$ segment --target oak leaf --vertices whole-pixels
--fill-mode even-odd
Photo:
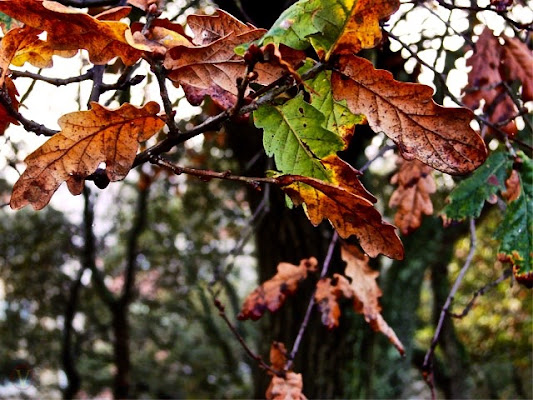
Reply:
[[[380,43],[382,36],[379,22],[393,14],[398,9],[400,4],[398,0],[320,0],[320,7],[313,16],[313,24],[321,33],[311,36],[311,42],[320,57],[328,60],[332,54],[354,54],[363,49],[374,48]]]
[[[517,199],[509,203],[505,211],[503,220],[499,225],[495,233],[495,237],[501,241],[499,249],[499,259],[512,263],[515,279],[528,287],[533,287],[533,211],[533,184],[533,160],[522,152],[517,152],[522,164],[519,175],[521,190]]]
[[[132,37],[134,46],[145,46],[147,47],[146,51],[150,52],[162,58],[165,56],[168,49],[181,45],[186,46],[192,46],[191,39],[187,36],[183,27],[181,24],[171,22],[167,19],[156,19],[151,23],[149,28],[146,33],[143,33],[144,24],[140,23],[135,23],[131,25]],[[128,42],[132,42],[128,35],[127,37]]]
[[[322,316],[322,323],[330,329],[338,327],[339,323],[339,319],[341,312],[338,302],[341,297],[349,299],[354,296],[347,278],[339,274],[334,274],[334,278],[323,278],[317,282],[315,296],[314,294],[315,303],[317,304]]]
[[[47,46],[55,50],[68,51],[83,49],[88,50],[90,61],[95,64],[103,65],[115,57],[120,57],[125,65],[132,65],[141,57],[142,53],[140,49],[133,47],[127,40],[125,36],[131,34],[128,25],[115,19],[123,16],[130,8],[121,8],[116,11],[103,13],[94,17],[89,15],[82,11],[73,9],[53,1],[27,0],[0,0],[0,11],[22,22],[27,26],[47,32]]]
[[[75,112],[62,116],[58,122],[62,130],[52,137],[40,147],[26,158],[27,168],[14,186],[10,204],[13,209],[18,209],[30,204],[36,209],[41,209],[48,204],[52,195],[65,180],[72,194],[80,194],[83,188],[85,178],[96,170],[100,163],[105,163],[106,174],[110,181],[122,180],[130,170],[139,147],[139,142],[147,140],[164,126],[163,120],[157,116],[159,105],[153,101],[140,108],[127,103],[116,110],[110,110],[92,101],[92,110]]]
[[[28,27],[24,27],[20,28],[16,27],[8,31],[2,39],[0,43],[0,87],[3,86],[5,78],[9,73],[9,67],[17,52],[21,48],[38,39],[37,35],[43,31]]]
[[[498,151],[490,154],[485,163],[470,176],[459,183],[449,197],[449,204],[444,208],[443,212],[448,220],[461,220],[471,217],[475,218],[479,217],[486,201],[504,188],[504,182],[512,165],[512,161],[506,152]]]
[[[354,302],[354,308],[356,312],[364,315],[366,321],[374,331],[378,331],[384,334],[402,355],[405,353],[404,347],[392,329],[382,317],[378,298],[382,295],[382,293],[376,282],[379,272],[373,270],[368,266],[369,258],[363,254],[353,245],[344,244],[341,248],[341,257],[347,263],[345,271],[345,275],[352,280],[350,286],[352,290]]]
[[[352,235],[356,236],[365,252],[374,258],[381,253],[392,258],[399,259],[403,258],[404,253],[402,244],[395,231],[395,227],[383,221],[379,212],[373,207],[372,196],[361,190],[362,185],[352,187],[342,183],[329,183],[310,177],[291,175],[284,175],[277,178],[282,189],[296,205],[304,204],[304,209],[312,224],[316,226],[324,219],[328,219],[342,238],[346,238]],[[346,166],[335,165],[335,167],[345,170]]]
[[[526,74],[521,74],[521,63],[511,60],[509,56],[514,57],[515,55],[507,51],[500,43],[498,38],[494,36],[489,28],[485,28],[476,43],[475,52],[467,61],[467,66],[472,67],[468,74],[468,81],[462,101],[465,105],[474,110],[480,106],[482,100],[484,101],[483,110],[488,116],[489,121],[495,124],[500,124],[504,121],[508,121],[501,129],[511,136],[517,134],[517,128],[513,118],[517,113],[517,108],[513,100],[509,95],[503,83],[518,77],[522,80]],[[511,69],[503,64],[504,55],[509,60],[506,65],[512,65],[519,74],[511,76]]]
[[[517,199],[520,195],[521,191],[520,176],[517,170],[513,169],[508,179],[506,179],[505,184],[506,190],[501,192],[503,198],[509,203]]]
[[[306,396],[302,393],[303,385],[302,375],[291,371],[286,372],[284,377],[273,376],[270,384],[266,392],[266,400],[306,400]]]
[[[12,107],[17,111],[19,107],[19,103],[16,97],[18,94],[17,90],[13,82],[10,77],[5,77],[4,84],[5,94],[0,94],[8,97]],[[0,106],[0,135],[3,135],[10,123],[17,125],[19,125],[19,123],[6,109],[1,103]]]
[[[283,371],[284,368],[287,361],[287,351],[285,346],[282,342],[278,342],[274,341],[271,345],[270,352],[270,362],[272,368],[278,371]]]
[[[522,100],[525,102],[533,100],[533,54],[526,44],[519,39],[515,37],[512,38],[504,36],[505,44],[502,50],[502,64],[504,72],[504,76],[508,76],[509,80],[519,79],[522,84]]]
[[[339,58],[338,67],[332,74],[333,95],[336,100],[346,99],[349,109],[355,114],[365,114],[370,126],[375,131],[382,131],[395,141],[403,157],[409,160],[416,158],[434,168],[450,174],[463,174],[473,170],[483,163],[486,157],[486,149],[483,141],[479,135],[471,129],[469,125],[473,117],[472,111],[462,108],[445,108],[437,105],[432,99],[433,89],[424,85],[395,81],[390,72],[383,70],[376,70],[369,61],[355,56],[344,55]]]
[[[395,215],[395,223],[404,235],[411,233],[421,225],[423,214],[428,215],[433,215],[433,205],[430,197],[436,190],[436,186],[432,174],[432,169],[418,160],[408,161],[403,160],[400,163],[399,171],[390,179],[392,184],[398,185],[397,189],[393,192],[389,202],[389,207],[397,207],[398,209]]]
[[[193,104],[199,104],[205,95],[211,96],[215,101],[223,106],[234,104],[238,93],[237,80],[244,76],[247,66],[243,57],[235,52],[235,47],[252,42],[262,37],[265,31],[243,23],[237,20],[228,14],[221,12],[215,16],[190,16],[193,31],[195,35],[192,42],[198,46],[177,46],[169,50],[166,55],[164,65],[169,72],[167,77],[182,86],[189,101]],[[277,62],[273,64],[256,63],[254,71],[258,74],[254,82],[263,85],[267,85],[275,81],[286,73],[287,67]],[[303,59],[303,53],[293,53],[292,63]]]
[[[273,277],[262,284],[246,297],[240,313],[237,318],[241,320],[249,319],[256,320],[260,318],[266,310],[273,312],[277,311],[283,304],[287,296],[295,292],[298,286],[299,282],[307,278],[308,272],[314,271],[318,263],[314,257],[301,260],[298,266],[288,263],[280,263],[277,268],[277,272]]]

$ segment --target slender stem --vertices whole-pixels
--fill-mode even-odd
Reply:
[[[262,357],[254,353],[247,344],[244,339],[237,330],[237,329],[231,322],[227,316],[225,312],[225,307],[215,296],[214,301],[214,305],[219,310],[219,314],[226,324],[230,330],[239,342],[241,346],[250,357],[258,363],[260,367],[268,371],[277,376],[284,377],[285,373],[284,371],[279,371],[274,369],[265,362]]]
[[[304,334],[309,322],[311,312],[315,304],[315,299],[316,287],[312,294],[303,320],[289,356],[287,357],[287,361],[284,370],[287,371],[292,367],[295,357],[299,349],[300,344]],[[328,271],[332,258],[334,250],[338,240],[338,235],[335,230],[331,239],[325,259],[321,271],[320,278],[324,278]]]
[[[248,183],[259,190],[259,184],[262,183],[278,184],[279,182],[276,178],[258,177],[249,177],[237,175],[233,175],[230,171],[222,172],[184,167],[173,164],[159,156],[153,156],[150,161],[154,164],[171,170],[174,174],[179,175],[184,173],[190,175],[196,176],[204,180],[219,179],[237,181]]]
[[[435,398],[434,387],[433,364],[434,353],[438,344],[444,321],[456,293],[461,284],[464,277],[472,261],[477,245],[475,220],[470,218],[470,249],[464,264],[460,271],[458,276],[455,281],[442,308],[434,335],[432,339],[430,347],[426,353],[422,367],[425,379],[432,392],[432,398]]]
[[[26,71],[12,71],[11,75],[13,79],[20,78],[20,77],[33,79],[35,81],[41,81],[57,86],[62,86],[67,85],[71,83],[78,83],[83,81],[92,79],[95,70],[91,69],[85,73],[78,76],[67,78],[53,78],[44,76],[37,73]]]
[[[465,317],[471,310],[475,304],[477,297],[484,295],[488,291],[502,282],[512,276],[512,269],[508,268],[510,269],[505,270],[503,274],[495,281],[491,282],[479,289],[473,294],[472,298],[466,306],[461,313],[456,313],[448,312],[449,315],[454,318],[461,319]]]

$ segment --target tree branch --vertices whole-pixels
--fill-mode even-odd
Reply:
[[[300,344],[309,321],[311,312],[315,304],[315,300],[316,286],[312,294],[303,320],[294,343],[291,351],[287,358],[287,361],[284,370],[286,371],[290,370],[294,361],[296,355],[299,349]],[[334,250],[338,240],[338,235],[335,230],[330,242],[328,249],[321,271],[320,275],[320,279],[324,278],[327,273],[329,266],[331,262]]]
[[[249,348],[244,339],[239,333],[236,328],[231,322],[228,318],[225,312],[225,307],[215,296],[214,301],[214,305],[218,310],[220,315],[233,334],[237,339],[247,354],[254,360],[258,363],[261,368],[268,371],[277,376],[284,377],[286,373],[283,371],[278,371],[274,369],[265,362],[262,357],[256,354]]]
[[[470,218],[470,249],[464,264],[459,273],[442,308],[436,329],[429,348],[424,358],[422,369],[424,376],[424,378],[431,390],[433,399],[435,399],[434,387],[433,362],[434,353],[439,341],[440,336],[444,321],[456,293],[472,261],[477,245],[475,220]]]
[[[505,270],[503,274],[495,281],[491,282],[479,289],[473,294],[472,298],[466,306],[461,313],[457,314],[456,313],[448,312],[448,316],[449,315],[454,318],[461,319],[465,317],[471,310],[475,304],[477,297],[483,295],[488,291],[502,282],[512,276],[512,269],[510,268]]]

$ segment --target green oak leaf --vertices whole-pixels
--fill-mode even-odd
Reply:
[[[263,144],[267,155],[274,157],[278,169],[285,174],[302,175],[328,181],[329,173],[320,160],[343,149],[345,144],[338,135],[324,128],[325,122],[325,117],[320,111],[304,101],[303,94],[299,95],[282,105],[262,105],[253,113],[255,126],[264,129]]]
[[[529,275],[529,282],[531,283],[531,274],[533,274],[533,257],[532,253],[533,249],[533,161],[523,153],[519,153],[519,157],[523,160],[522,168],[519,171],[521,187],[521,193],[519,197],[508,205],[505,211],[504,218],[495,234],[496,238],[501,240],[499,251],[509,258],[515,268],[514,272],[518,280],[525,278]]]
[[[493,152],[487,159],[470,177],[462,181],[450,195],[450,203],[442,210],[448,219],[461,220],[470,217],[478,218],[486,200],[492,195],[496,194],[499,190],[504,189],[504,183],[507,176],[507,172],[512,165],[512,161],[506,152]]]
[[[310,44],[308,37],[313,34],[319,33],[319,30],[312,24],[313,16],[317,8],[320,8],[320,2],[315,0],[300,0],[284,11],[265,35],[262,40],[262,44],[266,44],[272,42],[276,44],[283,44],[294,49],[301,50],[305,50]]]
[[[313,79],[305,82],[317,93],[312,94],[312,106],[319,110],[325,117],[325,123],[324,128],[335,133],[344,140],[347,145],[352,135],[356,124],[361,124],[365,122],[365,116],[353,114],[348,108],[344,99],[340,102],[334,100],[331,85],[331,71],[323,71]]]

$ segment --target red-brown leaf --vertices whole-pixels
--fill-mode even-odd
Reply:
[[[398,185],[397,189],[393,192],[389,202],[389,206],[398,208],[395,217],[395,223],[403,234],[405,235],[414,231],[421,225],[423,215],[433,215],[433,205],[430,197],[436,190],[436,186],[432,174],[432,169],[418,160],[410,161],[401,160],[399,170],[391,179],[392,184]]]
[[[340,57],[337,70],[332,73],[332,83],[333,93],[336,100],[346,99],[349,109],[355,114],[365,114],[373,131],[382,131],[396,142],[404,158],[411,160],[416,158],[434,168],[450,174],[463,174],[471,171],[483,163],[486,157],[486,149],[483,141],[479,135],[471,129],[469,125],[473,117],[472,111],[462,108],[445,108],[438,105],[432,100],[433,89],[424,85],[395,81],[390,72],[383,70],[376,70],[369,61],[355,56],[346,55]]]
[[[368,264],[369,258],[361,253],[355,246],[344,244],[341,249],[341,257],[347,263],[345,275],[351,279],[351,287],[354,299],[354,307],[355,311],[364,315],[365,319],[372,329],[383,333],[396,348],[403,355],[405,351],[402,344],[390,326],[386,323],[381,314],[381,309],[378,298],[383,294],[375,281],[380,273],[371,269]]]
[[[256,320],[262,316],[266,310],[273,312],[277,311],[283,304],[287,296],[295,292],[300,281],[306,279],[308,272],[314,271],[318,263],[316,259],[312,257],[310,258],[301,260],[298,266],[288,263],[280,263],[277,268],[277,273],[269,280],[262,284],[247,296],[238,317],[241,320],[249,319]]]

